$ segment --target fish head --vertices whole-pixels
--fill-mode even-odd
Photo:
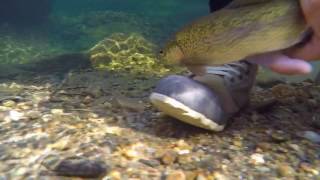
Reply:
[[[176,41],[169,41],[166,45],[163,50],[161,50],[159,54],[160,54],[160,59],[164,61],[165,63],[170,64],[180,64],[184,57],[184,54],[182,50],[179,46]]]

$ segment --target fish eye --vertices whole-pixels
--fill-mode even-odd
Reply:
[[[160,49],[159,54],[164,54],[164,52],[165,51],[161,50]]]

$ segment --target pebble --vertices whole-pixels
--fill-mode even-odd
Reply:
[[[20,102],[22,103],[18,103],[17,106],[19,109],[26,110],[30,110],[31,109],[31,105],[33,105],[27,102]]]
[[[272,170],[268,167],[264,166],[259,166],[255,167],[259,172],[266,173],[270,172]]]
[[[255,146],[258,148],[264,151],[267,151],[272,149],[272,145],[270,143],[262,142],[260,143],[259,143]]]
[[[29,169],[25,167],[21,167],[17,169],[15,169],[13,170],[16,177],[17,176],[25,176],[27,173],[28,175]]]
[[[228,180],[230,179],[223,174],[219,172],[216,172],[213,174],[214,180]]]
[[[52,171],[56,174],[60,176],[71,176],[85,178],[98,178],[107,173],[108,173],[109,169],[110,169],[104,162],[91,160],[85,158],[79,157],[71,157],[64,159],[60,159],[60,157],[53,155],[46,157],[42,163],[42,165],[46,167],[47,169]]]
[[[243,146],[243,144],[241,140],[234,140],[233,143],[234,146],[241,147]]]
[[[68,137],[64,137],[59,140],[55,143],[50,145],[50,147],[54,149],[64,151],[62,150],[66,150],[71,146],[69,145],[73,143],[70,142],[70,138],[67,136]]]
[[[304,137],[304,138],[309,140],[310,141],[314,143],[320,143],[320,135],[318,133],[311,131],[306,131],[302,133],[302,137]]]
[[[52,120],[53,120],[53,116],[50,114],[44,114],[41,118],[44,122],[48,122]]]
[[[196,177],[196,180],[207,180],[207,179],[204,175],[200,174]]]
[[[274,131],[276,132],[272,132],[271,137],[273,141],[277,143],[281,143],[289,140],[290,138],[288,134],[282,131]]]
[[[62,109],[51,109],[51,113],[53,114],[60,115],[64,113],[64,110]]]
[[[41,113],[38,111],[29,111],[25,114],[27,118],[28,117],[30,119],[36,119],[41,117]]]
[[[177,159],[177,162],[180,164],[187,164],[192,162],[193,160],[192,161],[192,156],[191,156],[188,154],[182,154],[184,155],[179,155]]]
[[[256,153],[254,155],[253,153],[250,157],[250,161],[249,162],[254,165],[258,165],[263,164],[265,163],[264,156],[262,154]]]
[[[198,177],[196,176],[199,176],[197,172],[189,171],[185,171],[186,179],[187,180],[194,180]]]
[[[121,173],[118,171],[111,171],[108,176],[105,177],[108,177],[104,180],[111,180],[109,179],[116,180],[121,180],[122,178],[121,177]]]
[[[295,172],[295,170],[290,166],[288,164],[282,163],[283,164],[278,164],[277,167],[277,171],[280,177],[290,177],[294,176]]]
[[[169,172],[167,176],[166,175],[166,180],[186,180],[187,178],[184,172],[180,170],[177,170]]]
[[[90,96],[86,96],[83,100],[82,102],[85,104],[87,104],[92,103],[94,99]]]
[[[306,163],[301,163],[299,167],[300,167],[300,169],[308,173],[310,173],[314,175],[319,175],[319,171],[315,169],[310,165]]]
[[[160,162],[157,160],[152,159],[150,160],[144,159],[140,159],[139,162],[140,162],[151,167],[155,167],[160,166]]]
[[[134,111],[139,112],[143,112],[145,108],[145,105],[142,103],[134,99],[130,99],[126,97],[118,97],[114,99],[114,101],[113,106],[114,104],[117,108],[118,107]]]
[[[7,100],[8,101],[4,101],[2,104],[3,106],[8,107],[14,107],[16,104],[16,102],[11,100]]]
[[[163,155],[161,159],[161,161],[164,165],[168,165],[173,164],[176,160],[178,156],[178,155],[175,151],[169,150],[170,151],[166,151]]]
[[[9,111],[9,118],[13,121],[17,121],[21,120],[25,118],[24,113],[19,112],[14,110],[10,110],[12,111]]]

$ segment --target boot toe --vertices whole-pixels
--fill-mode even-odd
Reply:
[[[158,82],[154,91],[150,97],[151,102],[159,109],[165,113],[185,122],[195,125],[199,127],[211,130],[218,131],[222,130],[226,123],[226,116],[223,110],[219,99],[213,91],[202,84],[187,77],[175,75],[172,75],[162,79]]]

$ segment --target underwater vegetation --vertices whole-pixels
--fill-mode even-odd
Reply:
[[[99,42],[89,50],[90,57],[93,67],[102,70],[108,70],[127,73],[136,74],[146,74],[163,75],[169,73],[171,70],[164,65],[156,56],[156,51],[157,47],[152,43],[148,41],[142,36],[138,34],[133,33],[129,35],[121,33],[117,33],[106,38]]]

